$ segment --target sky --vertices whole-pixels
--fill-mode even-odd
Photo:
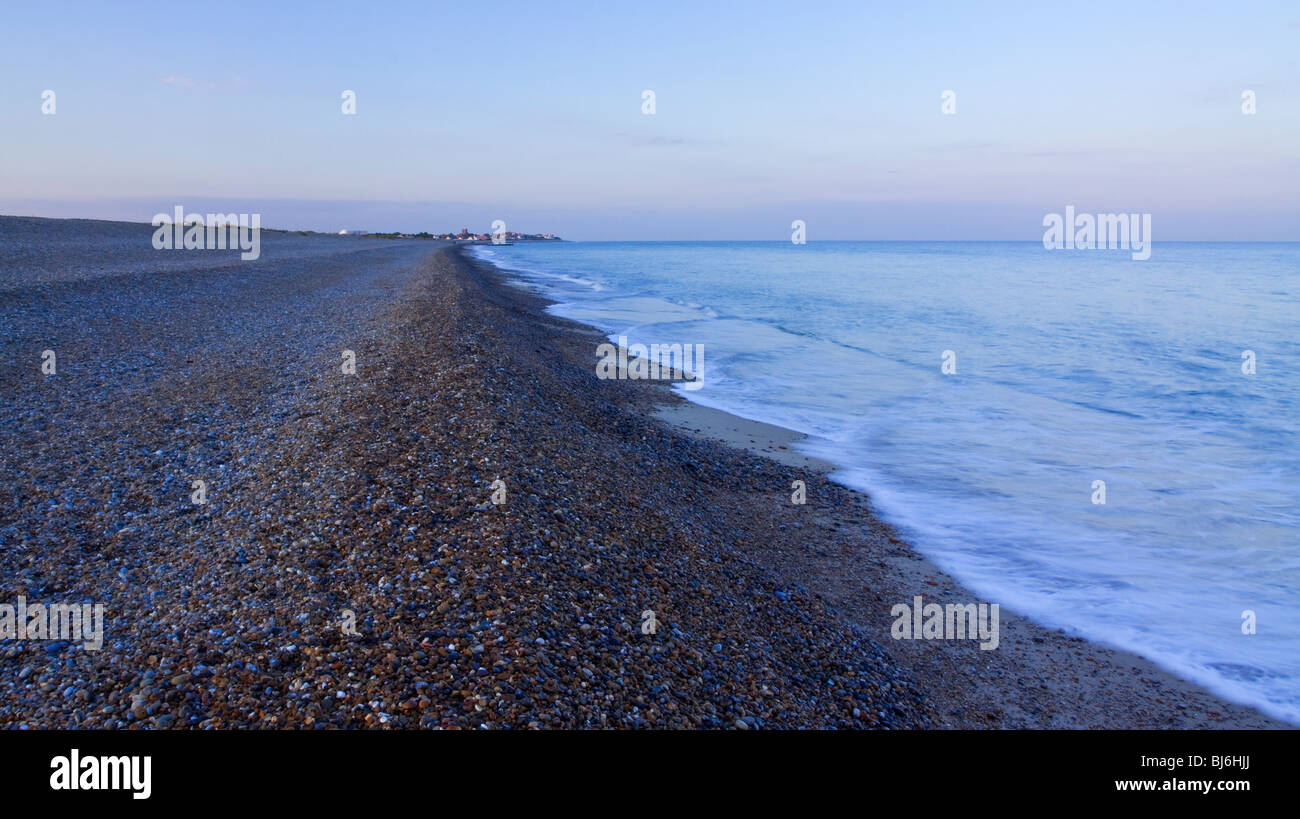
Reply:
[[[1300,2],[772,3],[513,3],[490,3],[13,3],[0,17],[0,214],[145,220],[171,210],[261,213],[263,227],[318,230],[489,231],[494,218],[521,232],[550,232],[580,240],[789,239],[793,219],[804,220],[808,239],[1040,239],[1044,214],[1062,211],[1152,213],[1154,240],[1300,240]],[[1242,114],[1244,90],[1255,92],[1255,115]],[[342,94],[355,91],[355,115],[342,113]],[[54,91],[54,114],[42,113],[45,90]],[[654,114],[642,113],[645,90],[654,91]],[[954,92],[955,114],[943,113],[944,91]]]

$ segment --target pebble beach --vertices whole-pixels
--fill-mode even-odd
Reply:
[[[89,729],[372,728],[522,729],[661,728],[1279,727],[1276,722],[1166,675],[1144,660],[1044,629],[1008,613],[1000,650],[983,653],[970,644],[890,641],[888,609],[915,594],[962,593],[872,514],[869,499],[828,481],[825,468],[793,454],[793,439],[691,411],[661,384],[596,379],[593,367],[601,333],[545,313],[545,302],[454,245],[431,241],[263,232],[261,259],[241,262],[236,252],[155,252],[147,224],[0,217],[0,413],[0,600],[103,603],[106,617],[100,651],[57,639],[0,641],[0,727]],[[793,479],[807,482],[808,506],[789,503]],[[57,353],[57,373],[41,372],[45,350]]]
[[[13,728],[912,728],[931,724],[923,695],[874,643],[844,626],[821,599],[781,586],[750,554],[745,510],[718,503],[720,493],[789,483],[774,463],[675,432],[634,409],[648,398],[573,361],[582,328],[544,319],[535,300],[437,243],[263,233],[261,260],[241,263],[236,254],[155,252],[143,224],[0,218],[0,338],[5,354],[0,505],[0,599],[105,604],[103,649],[54,640],[0,643],[0,724]],[[46,348],[57,353],[57,374],[39,369]],[[355,375],[342,372],[343,350],[355,352]],[[194,481],[204,481],[205,503],[193,502]],[[504,503],[491,502],[496,480],[504,482]],[[654,611],[655,629],[645,634],[645,611]]]

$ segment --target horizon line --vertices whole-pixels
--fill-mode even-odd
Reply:
[[[1042,239],[1002,238],[964,239],[940,238],[849,238],[814,239],[808,238],[803,244],[822,243],[1009,243],[1042,244]],[[551,232],[557,238],[550,240],[525,240],[525,244],[558,242],[591,244],[598,243],[684,243],[740,242],[786,244],[790,239],[750,239],[744,238],[686,239],[568,239]],[[1300,239],[1179,239],[1160,239],[1157,244],[1300,244]],[[29,214],[0,213],[0,218],[38,219],[49,221],[88,221],[134,225],[156,229],[154,223],[92,217],[52,217]],[[337,231],[261,226],[260,230],[272,232],[307,234],[327,236],[349,235],[354,238],[359,234],[343,234]],[[362,230],[359,235],[378,236],[400,235],[415,238],[419,232],[434,234],[430,229],[416,232],[399,230]],[[432,234],[427,240],[445,241]],[[532,231],[532,236],[548,231]],[[525,234],[525,231],[510,231],[516,234]]]

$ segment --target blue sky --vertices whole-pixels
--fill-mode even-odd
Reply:
[[[11,3],[0,22],[0,213],[140,219],[174,206],[262,213],[264,226],[317,229],[486,230],[497,217],[515,231],[552,231],[577,239],[784,239],[794,218],[807,221],[809,239],[1038,239],[1043,215],[1073,203],[1081,212],[1152,212],[1155,239],[1300,239],[1300,4],[1293,2],[1192,3],[745,3],[605,3],[197,4]],[[344,89],[357,92],[357,115],[339,112]],[[941,114],[941,92],[956,91],[956,115]],[[44,89],[57,93],[55,116],[40,113]],[[1256,92],[1256,115],[1241,114],[1243,89]],[[656,114],[641,114],[644,89],[656,93]]]

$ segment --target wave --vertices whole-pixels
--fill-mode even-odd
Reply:
[[[1046,276],[1043,291],[1023,293],[1020,250],[983,246],[960,253],[947,243],[930,257],[915,247],[898,256],[841,249],[814,257],[819,266],[791,270],[791,254],[736,245],[696,246],[572,246],[560,253],[504,248],[490,261],[531,281],[557,301],[551,311],[637,343],[692,342],[709,348],[704,389],[678,392],[694,402],[805,434],[797,448],[837,466],[831,479],[869,495],[880,513],[907,534],[918,549],[974,592],[1051,626],[1142,655],[1220,695],[1300,724],[1300,560],[1295,535],[1300,498],[1300,441],[1288,423],[1300,394],[1294,379],[1269,381],[1269,390],[1236,379],[1239,350],[1215,347],[1212,321],[1201,339],[1188,338],[1185,315],[1204,315],[1209,307],[1191,300],[1172,316],[1129,314],[1135,294],[1117,291],[1090,322],[1073,314],[1096,295],[1085,289],[1073,295]],[[948,304],[932,305],[927,276],[908,268],[928,261],[990,280],[954,294]],[[1256,347],[1289,345],[1289,316],[1277,308],[1271,316],[1254,315]],[[1248,309],[1262,315],[1249,283],[1258,276],[1262,293],[1275,289],[1260,266],[1234,278]],[[1267,630],[1244,636],[1239,625],[1243,611],[1254,611]],[[941,373],[940,352],[958,350],[956,373]],[[1092,503],[1093,481],[1105,478],[1105,504]],[[1177,293],[1171,280],[1134,285]]]

